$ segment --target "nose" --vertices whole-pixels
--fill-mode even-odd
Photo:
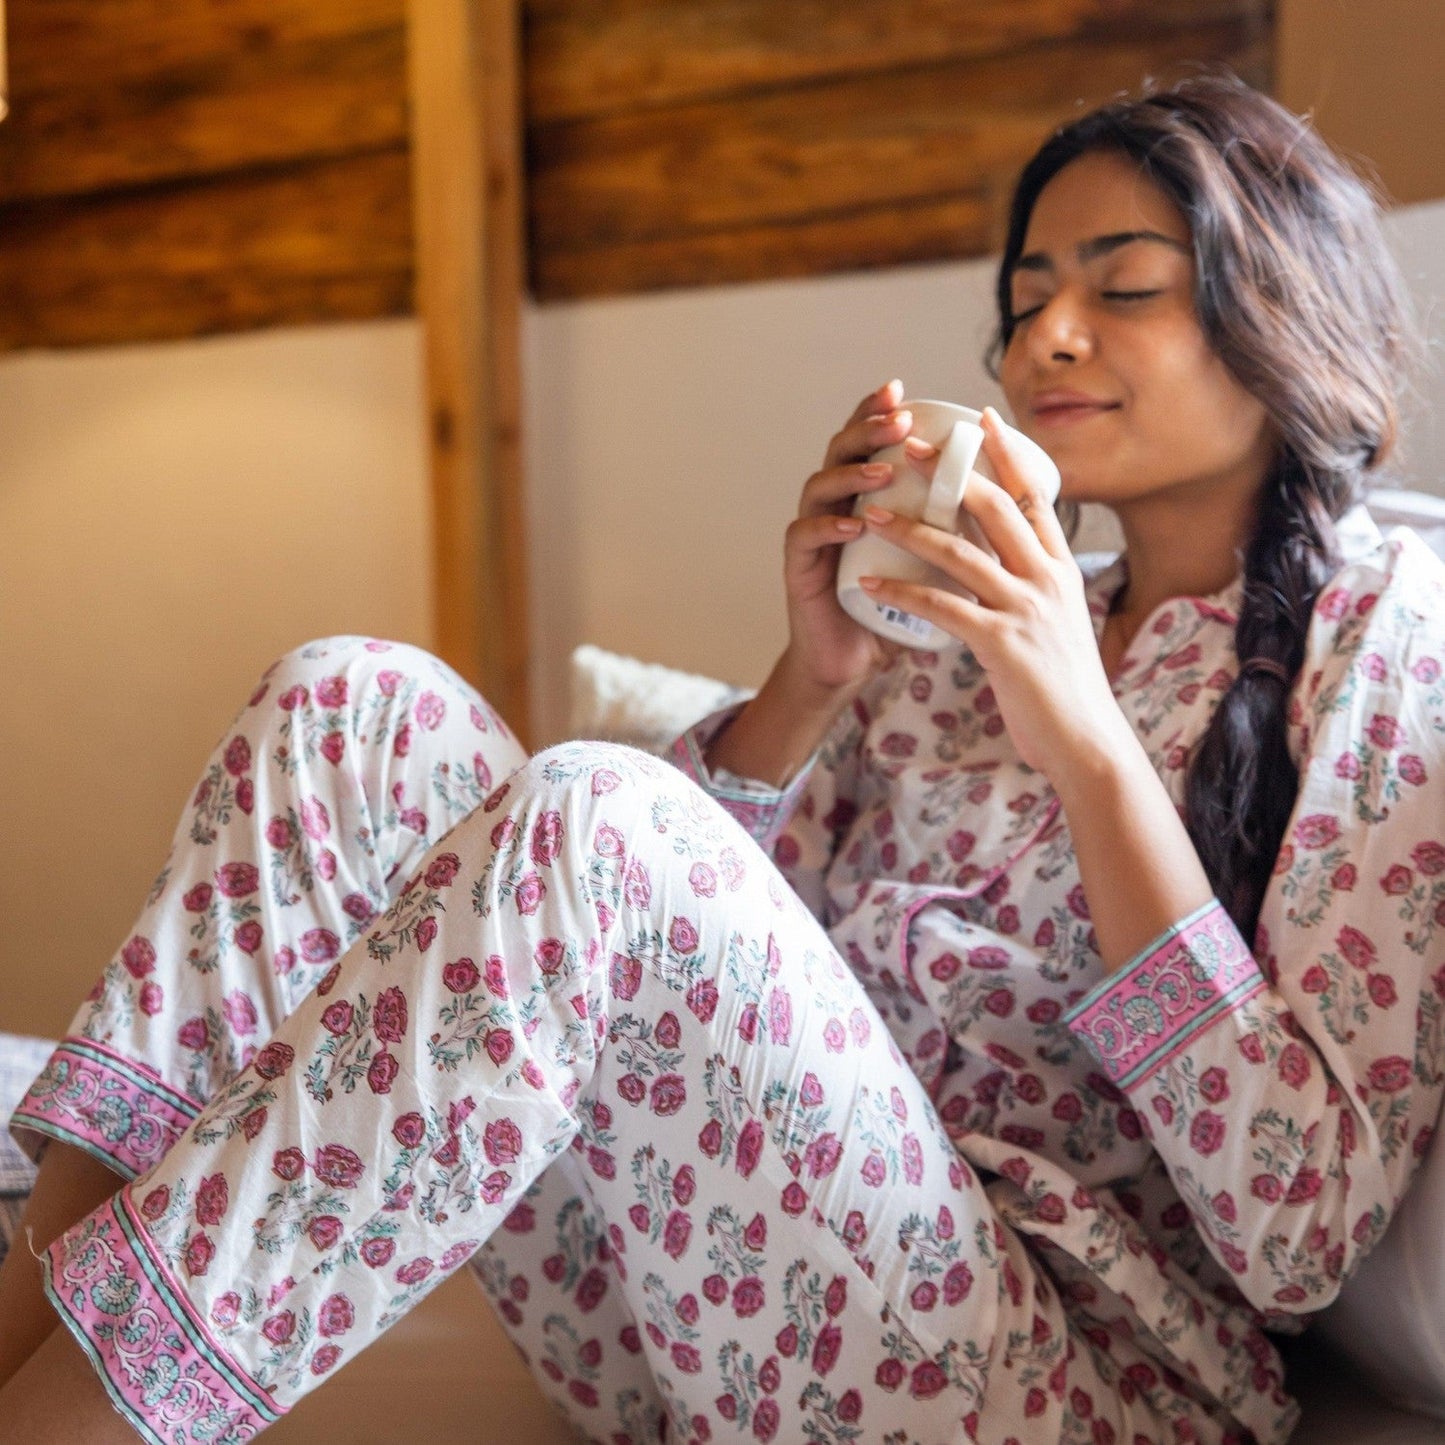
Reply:
[[[1083,309],[1067,288],[1062,288],[1047,301],[1033,318],[1028,330],[1029,348],[1035,363],[1064,363],[1080,361],[1090,353],[1094,344],[1092,332]]]

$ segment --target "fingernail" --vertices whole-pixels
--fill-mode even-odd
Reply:
[[[911,455],[919,457],[927,457],[936,453],[938,448],[915,436],[910,436],[904,440],[904,449]]]
[[[884,478],[892,475],[892,465],[887,463],[866,463],[861,470],[862,475],[867,478]]]
[[[1001,428],[1003,423],[1000,415],[992,405],[984,407],[982,414],[982,418],[990,427],[997,428]]]
[[[885,525],[893,520],[893,513],[877,506],[870,504],[864,507],[864,516],[870,522],[880,525]]]
[[[864,576],[859,579],[859,585],[865,591],[871,593],[876,592],[880,586],[880,579],[872,576]]]
[[[838,532],[846,536],[855,537],[861,534],[863,530],[863,523],[860,519],[850,516],[841,516],[836,519],[835,528]]]

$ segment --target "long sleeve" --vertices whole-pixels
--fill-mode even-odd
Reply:
[[[670,760],[718,801],[770,855],[800,899],[826,924],[825,877],[842,833],[858,812],[855,793],[859,771],[859,748],[870,706],[864,696],[842,711],[813,757],[784,788],[736,776],[721,769],[709,769],[706,762],[707,747],[740,710],[741,704],[712,714],[684,733],[672,746]]]
[[[1217,902],[1182,921],[1070,1009],[1065,1019],[1132,1102],[1208,1245],[1252,1304],[1271,1312],[1308,1313],[1328,1304],[1353,1266],[1381,1235],[1433,1133],[1445,1087],[1445,823],[1437,791],[1445,778],[1445,572],[1409,537],[1384,549],[1387,566],[1349,568],[1321,597],[1313,620],[1305,670],[1291,709],[1291,738],[1302,768],[1297,803],[1262,909],[1253,953]]]

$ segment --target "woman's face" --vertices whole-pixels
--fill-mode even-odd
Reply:
[[[1011,299],[1016,325],[1001,364],[1002,385],[1018,426],[1042,445],[1061,469],[1063,498],[1121,505],[1148,497],[1223,501],[1222,487],[1237,500],[1254,497],[1269,467],[1274,447],[1264,407],[1236,381],[1207,343],[1193,303],[1194,267],[1189,227],[1174,203],[1125,156],[1099,151],[1070,162],[1042,189],[1031,215],[1022,254],[1011,276]]]

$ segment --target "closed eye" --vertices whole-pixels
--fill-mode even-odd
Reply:
[[[1162,288],[1138,290],[1129,291],[1121,290],[1104,291],[1100,294],[1108,300],[1134,301],[1148,299],[1162,294]]]

